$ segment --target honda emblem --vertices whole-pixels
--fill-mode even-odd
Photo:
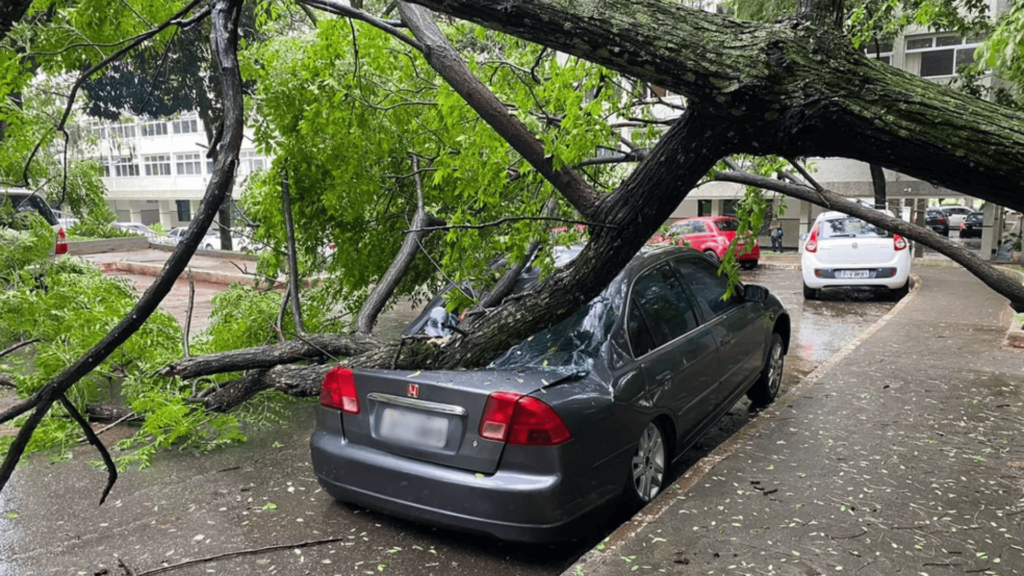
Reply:
[[[853,242],[851,247],[855,249],[858,248],[858,244],[857,242]]]
[[[418,398],[420,393],[420,389],[419,385],[415,384],[408,384],[407,389],[407,395],[412,398]]]

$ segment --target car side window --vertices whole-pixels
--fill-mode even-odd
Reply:
[[[724,276],[719,276],[715,265],[709,261],[697,258],[674,261],[676,266],[698,300],[704,303],[712,316],[718,316],[739,305],[742,301],[741,295],[735,294],[727,300],[721,300],[728,287],[728,279]]]
[[[688,222],[682,222],[673,226],[673,231],[681,235],[686,235],[694,233],[693,230],[693,222],[686,221]]]
[[[693,224],[693,229],[692,233],[697,234],[707,233],[708,231],[706,226],[704,222],[695,221],[691,224]]]
[[[687,295],[678,277],[667,265],[661,265],[642,274],[634,284],[631,295],[628,329],[634,353],[638,357],[696,328],[697,322],[693,304]],[[649,331],[646,336],[638,319],[643,319]]]
[[[656,347],[648,325],[635,299],[631,301],[627,322],[627,330],[632,347],[634,356],[639,357],[645,354]]]

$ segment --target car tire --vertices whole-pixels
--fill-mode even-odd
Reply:
[[[666,483],[669,459],[668,446],[663,429],[657,422],[651,421],[645,428],[637,442],[635,452],[630,459],[625,490],[627,498],[632,504],[645,505],[655,498],[662,490]]]
[[[803,296],[805,300],[818,300],[818,289],[811,288],[804,283],[803,286]]]
[[[908,278],[906,283],[901,287],[893,289],[890,289],[889,296],[892,301],[897,302],[901,300],[908,295],[910,286]]]
[[[213,250],[213,245],[211,244],[206,244],[203,248],[206,250]]]
[[[781,335],[775,331],[771,338],[769,350],[763,369],[758,379],[747,392],[747,396],[755,407],[763,407],[774,401],[781,387],[782,375],[784,368],[784,345]]]
[[[717,265],[720,264],[720,259],[717,254],[717,253],[710,249],[704,251],[705,256],[707,256],[711,261]]]
[[[749,261],[741,261],[740,263],[741,267],[745,270],[752,270],[756,268],[758,264],[758,260],[751,260],[753,261],[747,260]]]

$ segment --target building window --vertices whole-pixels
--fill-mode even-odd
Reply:
[[[130,158],[120,158],[115,161],[114,166],[115,170],[114,171],[115,177],[135,177],[140,175],[138,163],[135,163],[134,159],[129,157]]]
[[[179,222],[187,222],[191,220],[190,204],[190,200],[177,200],[176,203],[177,213],[177,217]]]
[[[183,118],[172,122],[173,134],[179,134],[194,133],[198,132],[198,124],[197,119],[193,118]]]
[[[698,200],[698,216],[712,216],[712,200]]]
[[[99,176],[102,178],[110,177],[110,167],[109,163],[105,160],[99,160]]]
[[[952,35],[935,35],[920,37],[908,38],[906,44],[906,66],[908,70],[926,78],[950,76],[955,75],[960,66],[972,64],[974,60],[974,53],[979,44],[977,39],[966,40],[960,36]]]
[[[869,41],[864,46],[864,53],[871,59],[875,59],[891,65],[892,61],[893,43],[890,41],[880,42]]]
[[[168,134],[167,122],[149,122],[140,125],[139,130],[142,137],[164,136]]]
[[[177,175],[201,175],[202,171],[201,170],[202,166],[199,153],[191,153],[187,154],[176,154],[176,169]]]
[[[238,176],[244,176],[265,168],[266,166],[266,159],[259,156],[256,151],[252,150],[241,151],[239,155],[240,158],[239,163]]]
[[[136,128],[134,124],[122,124],[118,125],[114,125],[106,127],[106,135],[111,139],[122,139],[135,138],[136,134]]]
[[[214,169],[214,161],[212,160],[207,160],[206,164],[207,166],[207,172],[208,174],[212,174]]]
[[[735,217],[736,215],[736,210],[739,200],[723,200],[722,209],[722,215],[726,216]]]
[[[167,176],[171,175],[170,155],[152,155],[143,157],[146,176]]]
[[[104,126],[99,124],[93,124],[91,128],[93,132],[97,135],[97,137],[101,140],[106,138],[106,130]]]

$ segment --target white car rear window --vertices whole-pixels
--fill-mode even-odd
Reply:
[[[872,224],[866,222],[856,218],[848,217],[850,218],[842,218],[823,220],[819,226],[819,239],[850,238],[883,238],[891,236],[889,232],[881,229]]]

